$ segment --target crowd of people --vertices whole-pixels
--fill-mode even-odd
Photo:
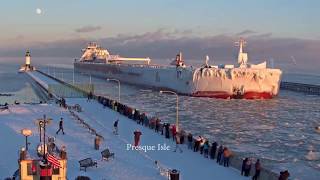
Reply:
[[[220,144],[219,146],[217,142],[212,142],[210,146],[209,140],[201,136],[193,137],[193,135],[182,130],[178,131],[177,130],[176,126],[169,123],[162,123],[160,119],[156,117],[148,117],[145,113],[141,112],[137,109],[132,108],[113,100],[100,96],[97,97],[98,102],[102,104],[105,108],[107,107],[114,110],[127,117],[133,120],[138,124],[148,127],[152,129],[157,133],[161,133],[164,137],[168,139],[172,138],[176,145],[174,149],[175,153],[178,149],[182,153],[183,151],[180,145],[186,144],[188,149],[198,152],[206,158],[209,158],[213,160],[216,159],[216,163],[225,167],[229,167],[231,158],[233,154],[229,148]],[[251,158],[244,158],[242,164],[241,175],[250,176],[251,168],[253,161]],[[261,163],[259,159],[257,159],[254,165],[254,173],[252,177],[253,180],[259,179],[260,173],[262,168]],[[143,134],[139,131],[137,129],[134,133],[134,144],[138,145],[140,141],[140,136]],[[284,171],[280,173],[279,180],[284,180],[288,179],[289,175],[288,171]],[[118,125],[118,119],[114,125],[115,131],[117,131]],[[183,139],[186,137],[187,142],[185,143]],[[93,97],[90,97],[91,100]]]

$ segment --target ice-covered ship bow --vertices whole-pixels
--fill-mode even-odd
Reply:
[[[193,96],[209,97],[224,98],[234,98],[257,99],[269,99],[277,95],[278,95],[281,78],[282,73],[280,69],[275,69],[267,68],[266,62],[261,63],[256,65],[247,63],[248,59],[248,54],[243,52],[243,46],[245,45],[245,41],[242,39],[238,42],[239,48],[238,61],[238,65],[228,65],[210,66],[206,63],[203,67],[196,69],[193,74],[193,79],[194,89]]]

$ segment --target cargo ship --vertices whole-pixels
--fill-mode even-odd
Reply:
[[[113,78],[125,83],[152,88],[164,90],[170,90],[179,94],[197,97],[208,97],[230,99],[234,98],[239,99],[270,99],[278,95],[282,71],[279,69],[267,68],[266,60],[259,64],[252,64],[248,63],[248,54],[243,51],[246,42],[242,38],[236,43],[239,47],[238,62],[236,65],[225,64],[217,65],[209,65],[209,57],[206,56],[204,65],[196,67],[186,65],[180,52],[170,65],[162,65],[152,64],[150,58],[128,58],[117,55],[111,55],[108,50],[101,47],[95,43],[89,43],[87,47],[82,50],[83,54],[80,58],[75,60],[74,65],[75,72],[89,73],[93,76],[104,78]]]

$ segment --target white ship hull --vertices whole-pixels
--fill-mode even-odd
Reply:
[[[259,99],[269,99],[279,94],[279,90],[281,75],[281,71],[278,69],[273,69],[263,68],[265,69],[245,68],[201,68],[191,69],[191,67],[160,66],[156,65],[109,64],[107,63],[81,62],[75,62],[74,65],[75,71],[87,73],[91,73],[92,75],[104,78],[114,78],[126,83],[150,87],[151,88],[165,89],[174,91],[181,94],[199,97],[232,98]]]

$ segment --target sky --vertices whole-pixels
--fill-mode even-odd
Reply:
[[[320,1],[316,0],[303,1],[299,0],[240,0],[236,1],[228,0],[143,0],[136,1],[130,0],[23,0],[6,0],[1,2],[0,11],[1,28],[0,39],[0,56],[20,56],[28,48],[37,56],[80,56],[79,51],[88,41],[96,41],[116,53],[124,53],[137,56],[149,56],[157,58],[169,58],[173,56],[175,51],[184,50],[190,58],[195,58],[209,54],[221,59],[226,59],[234,57],[233,44],[240,36],[248,39],[248,49],[254,53],[252,57],[259,58],[265,56],[282,59],[287,58],[292,54],[319,64],[320,50],[320,24],[317,20],[320,16]],[[39,15],[36,11],[37,7],[42,10]]]

